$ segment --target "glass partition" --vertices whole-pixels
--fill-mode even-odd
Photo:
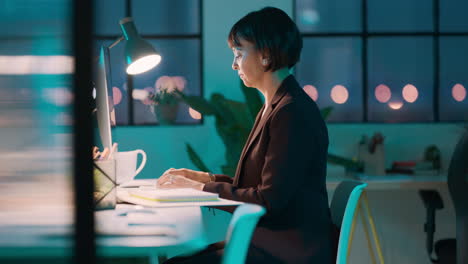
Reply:
[[[74,61],[72,49],[72,0],[26,1],[22,0],[8,1],[0,1],[0,93],[0,263],[66,263],[71,262],[73,247],[73,221],[74,211],[72,170],[73,160],[72,132],[73,118],[72,110],[74,101],[73,86]]]

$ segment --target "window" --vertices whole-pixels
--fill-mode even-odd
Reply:
[[[368,83],[367,88],[368,120],[378,122],[433,121],[433,85],[434,81],[433,76],[433,38],[424,36],[422,37],[383,37],[369,38],[368,43]],[[384,87],[388,87],[387,91]]]
[[[336,37],[332,38],[324,37],[317,37],[313,38],[305,38],[301,61],[299,66],[296,71],[296,75],[304,87],[306,92],[311,95],[314,100],[322,107],[333,106],[333,111],[328,121],[361,121],[362,117],[362,71],[360,59],[361,59],[361,39],[354,37]]]
[[[96,2],[96,55],[101,44],[108,46],[122,35],[119,23],[120,19],[129,16],[133,18],[137,29],[141,37],[150,42],[162,56],[162,61],[157,67],[143,74],[130,76],[125,73],[124,50],[125,45],[119,43],[110,50],[111,60],[111,78],[117,125],[154,125],[162,123],[158,118],[164,118],[169,120],[171,124],[181,125],[200,124],[202,120],[198,113],[182,102],[175,105],[157,106],[148,99],[148,95],[157,92],[162,87],[176,87],[185,94],[202,96],[202,79],[201,4],[201,0],[156,1],[148,0],[101,0]]]
[[[448,36],[440,38],[440,71],[439,94],[440,120],[449,121],[455,121],[460,120],[460,117],[465,117],[465,121],[468,114],[468,100],[467,96],[468,82],[468,56],[467,52],[468,42],[468,36]]]
[[[463,14],[468,8],[468,2],[461,0],[446,1],[434,0],[397,0],[393,1],[377,0],[370,1],[366,0],[329,1],[325,0],[295,0],[294,17],[304,39],[304,46],[301,59],[296,68],[296,74],[299,82],[320,107],[332,106],[333,110],[328,122],[381,122],[386,123],[405,122],[468,121],[468,57],[465,52],[468,42],[468,24]]]

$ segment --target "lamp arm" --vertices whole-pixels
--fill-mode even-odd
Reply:
[[[109,50],[113,47],[115,46],[123,40],[125,38],[122,36],[117,39],[110,45],[108,47]],[[95,57],[94,58],[94,63],[97,63],[99,61],[100,57],[101,56],[97,56]]]
[[[116,40],[110,45],[109,46],[108,48],[110,49],[114,47],[116,45],[121,41],[124,40],[124,37],[122,36],[120,37]]]

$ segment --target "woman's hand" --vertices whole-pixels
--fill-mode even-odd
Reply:
[[[171,173],[164,173],[157,181],[156,186],[157,188],[166,189],[187,188],[191,188],[199,190],[203,190],[204,184],[197,181],[192,180],[183,176],[170,174]]]
[[[163,176],[166,174],[176,175],[183,176],[188,179],[202,183],[207,183],[211,181],[211,179],[208,173],[207,172],[197,171],[192,170],[183,168],[179,169],[176,169],[172,168],[164,172]]]

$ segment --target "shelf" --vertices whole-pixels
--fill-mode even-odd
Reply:
[[[415,175],[397,174],[377,175],[373,176],[360,173],[352,175],[346,174],[342,167],[333,166],[329,166],[327,172],[327,189],[334,189],[342,180],[355,180],[364,182],[368,184],[367,190],[382,190],[405,189],[412,189],[416,190],[421,189],[436,189],[446,186],[446,174],[442,173],[438,175]]]

